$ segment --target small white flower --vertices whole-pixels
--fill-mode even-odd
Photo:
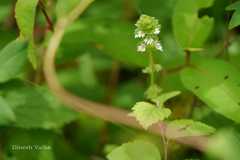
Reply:
[[[160,33],[160,28],[158,26],[156,29],[155,27],[154,34],[157,35]]]
[[[145,37],[145,33],[143,31],[139,30],[140,31],[136,31],[135,34],[135,38],[144,38]]]
[[[143,43],[141,44],[137,47],[137,51],[140,52],[145,52],[146,50],[146,45]]]
[[[144,41],[145,44],[148,45],[152,45],[154,41],[154,39],[152,38],[145,38]]]
[[[161,43],[157,41],[156,43],[155,41],[155,48],[160,51],[164,51],[163,50]]]

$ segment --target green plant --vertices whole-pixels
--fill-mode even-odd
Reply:
[[[116,0],[112,1],[106,0],[56,0],[0,0],[0,7],[0,160],[56,160],[74,159],[81,160],[91,159],[126,160],[176,160],[187,160],[194,159],[208,160],[217,159],[238,160],[240,147],[239,119],[240,107],[240,81],[239,62],[240,58],[239,27],[239,1],[189,0]]]

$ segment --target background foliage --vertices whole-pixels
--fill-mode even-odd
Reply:
[[[136,102],[144,99],[144,92],[148,86],[147,79],[140,70],[148,65],[148,57],[136,52],[137,42],[134,38],[135,23],[141,14],[145,14],[156,17],[160,22],[162,26],[160,37],[164,52],[155,54],[156,62],[162,65],[163,69],[158,76],[158,83],[165,92],[178,90],[182,93],[174,98],[166,101],[165,106],[172,110],[170,120],[183,119],[193,119],[189,120],[173,121],[169,124],[187,130],[188,136],[196,136],[214,133],[204,152],[170,141],[168,147],[168,160],[192,159],[211,160],[219,159],[238,160],[240,148],[240,117],[240,75],[239,71],[240,49],[239,25],[240,21],[240,2],[225,0],[110,0],[96,0],[84,14],[81,18],[68,27],[58,51],[57,64],[58,77],[62,84],[69,90],[80,97],[130,110]],[[80,160],[100,160],[104,159],[115,160],[138,160],[140,155],[142,160],[160,160],[163,154],[163,147],[161,138],[146,132],[132,129],[121,125],[107,123],[99,119],[72,110],[62,104],[48,89],[42,71],[43,55],[52,34],[52,25],[60,18],[67,14],[81,0],[16,0],[0,0],[0,7],[0,160],[63,160],[67,159]],[[14,150],[13,145],[29,145],[48,146],[52,149],[24,150]],[[191,67],[183,67],[186,51],[192,52]],[[45,14],[49,15],[50,20],[46,18]],[[151,116],[154,122],[155,117]],[[143,157],[142,152],[146,152]],[[119,147],[123,143],[127,143]]]

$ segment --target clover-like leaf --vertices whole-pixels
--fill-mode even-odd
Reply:
[[[143,126],[144,129],[147,129],[152,125],[169,117],[171,113],[171,110],[167,108],[164,108],[158,107],[150,103],[146,102],[137,102],[132,109],[134,111],[129,115],[135,117],[139,123]]]
[[[168,100],[179,95],[181,92],[179,91],[172,91],[174,92],[170,92],[162,94],[159,96],[151,100],[156,103],[158,107],[164,107],[164,103]]]
[[[108,160],[161,160],[161,156],[159,151],[157,147],[151,143],[147,142],[148,141],[137,140],[133,142],[126,143],[115,149],[109,154],[107,156]],[[142,154],[143,153],[145,154]]]

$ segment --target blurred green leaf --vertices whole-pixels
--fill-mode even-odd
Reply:
[[[222,159],[231,160],[239,160],[240,152],[239,154],[240,148],[240,137],[239,133],[234,130],[230,128],[226,129],[224,129],[209,139],[208,146],[206,150],[207,154],[212,158]]]
[[[9,14],[9,10],[10,6],[6,5],[4,6],[0,6],[0,23],[2,23],[6,18]]]
[[[1,97],[0,98],[0,125],[5,125],[15,121],[15,116],[13,111],[6,101]]]
[[[32,38],[34,26],[35,18],[36,9],[38,2],[38,0],[17,0],[17,2],[15,8],[15,15],[16,19],[20,32],[20,37],[27,38],[28,40]]]
[[[58,18],[60,18],[68,14],[81,0],[67,0],[69,1],[63,0],[58,0],[56,6],[56,14]]]
[[[27,85],[25,85],[20,82],[20,83],[9,89],[5,89],[5,100],[7,101],[14,112],[16,117],[16,122],[12,125],[21,128],[34,128],[55,129],[61,127],[65,124],[70,122],[74,120],[78,117],[77,113],[61,105],[48,91],[48,90],[36,87],[32,87]],[[9,83],[6,85],[14,85]]]
[[[137,102],[132,109],[133,111],[130,115],[136,118],[139,123],[143,126],[143,128],[147,129],[148,128],[155,123],[156,123],[165,119],[169,117],[171,113],[171,110],[167,108],[159,107],[156,106],[150,103],[146,102]]]
[[[38,64],[37,50],[35,45],[32,39],[29,43],[28,48],[28,58],[34,69],[36,69]]]
[[[90,54],[84,54],[84,55],[80,57],[79,62],[79,77],[83,77],[80,79],[82,84],[88,87],[92,87],[92,88],[96,86],[98,82],[97,79],[96,75],[95,74],[95,69],[96,71],[95,67],[94,62]]]
[[[18,0],[15,7],[15,15],[16,21],[20,31],[20,38],[29,41],[28,52],[28,58],[32,65],[35,70],[37,66],[37,64],[36,52],[33,35],[34,30],[35,18],[36,10],[38,3],[39,0]]]
[[[192,119],[182,119],[178,120],[170,121],[167,126],[167,135],[173,138],[182,137],[200,136],[203,136],[213,134],[215,131],[216,130],[212,127],[208,125],[201,122],[190,120]],[[172,128],[176,131],[179,133],[177,135],[171,134],[173,133]]]
[[[156,17],[156,18],[160,20],[160,24],[161,22],[164,26],[171,18],[173,9],[176,2],[176,0],[167,0],[169,1],[161,0],[142,0],[136,0],[137,8],[140,14],[145,14]],[[159,9],[160,8],[162,9]]]
[[[239,115],[240,111],[240,86],[239,88],[240,83],[239,78],[240,80],[240,74],[238,70],[231,65],[223,61],[219,60],[207,59],[209,60],[203,59],[198,59],[198,62],[196,63],[196,67],[188,68],[184,69],[181,74],[181,78],[184,85],[187,89],[191,91],[210,107],[212,109],[222,115],[236,122],[240,123],[240,119]]]
[[[208,37],[213,27],[214,21],[214,19],[207,16],[204,16],[201,18],[198,17],[198,12],[200,9],[209,7],[213,4],[214,0],[178,0],[178,1],[175,8],[173,18],[173,30],[176,38],[181,47],[185,49],[188,48],[201,48]]]
[[[11,42],[0,51],[0,82],[5,82],[13,78],[17,77],[18,74],[21,73],[27,58],[26,57],[26,42],[20,41],[21,40],[16,40]]]
[[[123,107],[127,109],[129,109],[138,101],[139,101],[144,98],[143,94],[145,90],[145,88],[140,82],[136,82],[136,80],[132,80],[121,84],[120,83],[117,89],[117,93],[114,95],[113,100],[113,105],[116,106]]]
[[[234,10],[234,12],[232,16],[231,20],[229,24],[229,29],[232,29],[240,25],[240,2],[238,1],[228,6],[226,9],[230,11],[230,10]]]
[[[115,149],[109,154],[107,156],[108,160],[147,160],[161,160],[161,156],[159,151],[157,147],[149,142],[137,140],[137,141],[126,143]]]

